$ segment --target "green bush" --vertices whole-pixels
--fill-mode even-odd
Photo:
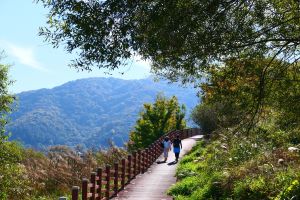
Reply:
[[[12,200],[23,199],[29,199],[28,194],[29,189],[27,183],[26,176],[24,175],[25,169],[20,163],[23,157],[23,149],[18,143],[5,141],[0,141],[0,196],[0,200],[4,200],[8,199]]]
[[[300,185],[298,180],[293,180],[291,184],[277,196],[274,200],[283,200],[296,199],[300,199]]]
[[[247,199],[255,200],[268,199],[267,184],[263,177],[258,177],[256,178],[249,178],[245,180],[241,180],[236,182],[234,185],[233,195],[234,199],[238,199],[242,200]]]
[[[217,109],[213,106],[205,104],[201,104],[197,106],[196,106],[192,112],[191,117],[194,122],[201,127],[202,130],[204,134],[210,134],[217,129],[218,125],[218,118],[216,110]]]
[[[181,181],[176,184],[176,186],[170,188],[169,193],[175,196],[181,195],[184,196],[188,196],[192,194],[194,190],[198,188],[199,180],[198,176],[193,176],[191,177],[187,177]]]
[[[268,124],[268,126],[260,127],[254,129],[247,135],[235,134],[230,130],[225,130],[220,134],[214,135],[208,143],[201,142],[196,145],[189,154],[182,159],[177,168],[177,176],[180,180],[177,184],[170,188],[169,192],[176,200],[183,199],[193,199],[197,200],[206,199],[220,199],[224,200],[235,199],[249,199],[253,200],[270,199],[282,200],[294,198],[298,199],[300,194],[299,183],[294,180],[299,181],[300,175],[300,156],[299,152],[289,152],[288,147],[293,145],[292,138],[292,131],[286,131],[276,130],[276,124]],[[280,158],[284,162],[278,162]]]

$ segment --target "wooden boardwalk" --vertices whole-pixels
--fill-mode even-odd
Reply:
[[[123,191],[119,192],[117,197],[114,197],[113,200],[128,200],[126,199],[133,200],[170,200],[173,198],[166,194],[169,187],[173,185],[176,181],[175,173],[177,164],[174,162],[175,158],[173,151],[169,152],[169,157],[167,162],[158,164],[157,162],[151,165],[147,172],[139,175],[128,184]],[[180,158],[185,154],[190,151],[192,147],[196,144],[196,140],[202,138],[202,135],[197,135],[187,139],[182,140],[183,149],[180,154]],[[162,154],[157,161],[163,160]]]

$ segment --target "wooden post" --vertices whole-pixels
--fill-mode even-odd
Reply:
[[[90,190],[91,190],[92,195],[91,200],[96,200],[96,172],[92,172],[91,175],[91,180],[92,186]]]
[[[180,140],[181,138],[181,131],[179,130],[178,129],[175,133],[176,138],[178,135]]]
[[[88,179],[84,178],[82,181],[82,200],[87,200],[88,198]]]
[[[186,138],[190,137],[190,129],[185,129],[187,130],[187,134]]]
[[[114,175],[114,195],[117,195],[119,187],[118,186],[118,176],[119,178],[118,167],[119,167],[118,163],[115,163],[114,166],[114,172],[115,170]]]
[[[163,143],[163,140],[160,140],[159,143],[159,156],[163,153],[163,149],[165,148],[161,147],[161,143]]]
[[[153,161],[154,163],[157,157],[157,143],[158,145],[157,141],[153,146]]]
[[[154,149],[153,146],[153,145],[152,143],[149,147],[148,156],[149,161],[148,159],[149,163],[149,167],[150,167],[153,161],[153,155],[152,157]]]
[[[73,186],[72,189],[72,200],[78,200],[79,198],[79,187],[77,186]]]
[[[138,150],[138,172],[140,175],[141,171],[141,150]]]
[[[162,143],[161,139],[158,144],[157,153],[157,158],[160,156],[163,150],[162,146],[161,148],[161,141]]]
[[[99,200],[103,199],[102,198],[102,168],[98,168],[97,171],[97,175],[98,179],[97,182],[98,188],[96,192],[97,192],[98,196],[96,199]]]
[[[155,143],[151,145],[151,165],[155,160]]]
[[[156,158],[156,151],[157,143],[154,143],[153,148],[153,162],[151,163],[155,162]]]
[[[188,136],[188,130],[186,129],[184,129],[184,138],[182,139],[186,139]]]
[[[150,154],[149,156],[150,152],[150,149],[148,148],[145,149],[145,152],[146,156],[145,154],[146,162],[146,167],[145,171],[147,171],[150,165]]]
[[[128,174],[128,182],[130,182],[131,178],[131,172],[132,160],[132,156],[130,155],[128,155],[128,166],[127,170]]]
[[[121,172],[122,170],[121,180],[121,184],[123,190],[125,187],[125,176],[126,170],[125,172],[126,168],[125,166],[126,164],[126,159],[123,158],[121,162],[122,163],[122,167]]]
[[[146,172],[148,168],[148,148],[144,149],[144,172]]]
[[[169,133],[169,137],[170,141],[172,141],[174,136],[173,132],[174,133],[173,131]]]
[[[142,158],[141,165],[142,169],[142,173],[146,172],[145,171],[145,151],[144,149],[141,153]]]
[[[106,190],[105,195],[106,199],[109,199],[110,195],[110,167],[111,166],[107,165],[106,168],[105,172],[106,170],[106,182],[107,180],[106,186]]]
[[[159,143],[155,142],[153,146],[153,163],[156,159],[157,155],[157,144]]]
[[[152,165],[153,161],[154,147],[154,145],[151,145],[149,149],[149,167]]]
[[[137,174],[137,168],[136,170],[137,166],[137,153],[135,150],[133,153],[133,176],[135,177]]]
[[[158,141],[155,146],[155,158],[157,159],[158,158],[160,154],[160,150],[161,146],[160,147],[160,142]]]
[[[183,136],[183,130],[180,130],[179,133],[180,139],[183,140],[184,139]]]

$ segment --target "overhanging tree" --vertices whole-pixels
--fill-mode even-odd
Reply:
[[[300,25],[300,13],[299,2],[294,0],[255,0],[250,1],[230,0],[192,1],[176,0],[172,1],[158,0],[147,1],[117,0],[86,0],[63,0],[57,1],[37,0],[50,10],[47,23],[48,27],[41,28],[40,34],[55,46],[62,45],[70,52],[79,52],[79,58],[73,61],[73,65],[81,69],[91,69],[93,65],[110,69],[114,69],[124,64],[124,60],[135,54],[139,54],[144,58],[152,61],[154,71],[173,79],[179,76],[188,80],[198,75],[213,63],[222,62],[228,58],[238,57],[242,54],[248,58],[254,56],[264,56],[281,58],[291,62],[299,59]]]
[[[269,65],[271,59],[253,59],[234,60],[226,60],[225,65],[210,71],[207,82],[201,85],[203,96],[203,105],[193,111],[193,116],[196,122],[209,119],[201,119],[207,110],[211,109],[218,112],[216,121],[219,127],[231,127],[238,124],[245,127],[251,128],[253,125],[255,115],[258,111],[257,102],[261,101],[264,106],[262,110],[266,118],[270,111],[283,114],[284,121],[290,125],[294,124],[299,124],[300,120],[299,105],[296,99],[300,99],[300,76],[299,63],[291,64],[291,63],[275,60],[270,64],[269,69],[270,73],[265,77],[263,98],[260,90],[258,89],[260,85],[260,77],[261,73],[264,69],[265,65]],[[281,68],[287,68],[283,71]],[[251,123],[246,123],[250,121]]]
[[[284,73],[294,68],[299,73],[299,65],[296,64],[300,57],[299,51],[300,37],[300,5],[298,1],[292,0],[213,0],[209,1],[205,0],[194,1],[178,0],[167,1],[163,0],[142,1],[122,0],[90,0],[86,1],[74,0],[62,0],[58,1],[38,0],[46,7],[50,9],[47,23],[48,27],[41,28],[40,35],[45,36],[45,40],[52,43],[56,47],[61,45],[66,47],[67,51],[80,53],[78,59],[73,60],[72,65],[81,70],[90,70],[95,66],[112,70],[125,64],[125,60],[136,54],[140,55],[145,59],[151,60],[152,66],[152,71],[159,75],[172,80],[192,81],[199,82],[202,76],[217,68],[232,59],[243,60],[268,58],[259,74],[255,92],[259,95],[254,100],[255,105],[253,111],[254,115],[260,112],[266,96],[266,86],[271,79],[275,63],[278,70]],[[300,81],[292,76],[290,81]]]

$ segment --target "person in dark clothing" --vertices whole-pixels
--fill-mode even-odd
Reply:
[[[176,137],[177,138],[173,140],[173,150],[175,154],[176,160],[176,162],[178,162],[180,151],[181,148],[182,150],[182,144],[178,134]]]

